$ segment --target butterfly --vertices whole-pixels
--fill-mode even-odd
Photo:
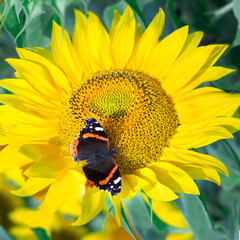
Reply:
[[[70,145],[70,150],[73,160],[77,162],[82,161],[86,161],[87,164],[83,166],[83,170],[87,179],[85,184],[90,187],[97,187],[101,190],[110,192],[112,196],[114,196],[121,192],[121,178],[120,174],[119,169],[113,157],[119,151],[115,149],[110,149],[109,140],[106,133],[103,128],[97,120],[93,118],[88,118],[86,121],[85,127],[81,130],[78,137],[73,139]]]

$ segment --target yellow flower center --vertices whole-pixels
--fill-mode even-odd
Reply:
[[[78,136],[80,130],[84,127],[86,119],[92,117],[99,121],[107,134],[112,149],[118,149],[118,153],[114,157],[119,167],[121,173],[131,173],[135,170],[144,167],[153,162],[160,160],[163,148],[167,147],[170,140],[176,132],[178,124],[177,114],[171,99],[162,88],[160,82],[146,74],[139,72],[134,72],[127,70],[114,70],[116,71],[102,72],[94,75],[84,83],[78,86],[74,89],[70,98],[66,104],[60,119],[60,135],[62,144],[69,148],[72,139]]]

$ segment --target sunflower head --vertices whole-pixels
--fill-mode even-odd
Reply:
[[[142,189],[147,196],[155,201],[170,201],[179,197],[176,193],[200,194],[194,179],[204,179],[220,184],[219,172],[228,175],[226,167],[218,160],[212,157],[189,149],[202,147],[221,139],[234,137],[231,135],[240,129],[240,120],[232,117],[239,106],[240,98],[239,94],[229,94],[221,90],[210,87],[196,88],[203,82],[217,80],[234,70],[213,66],[227,47],[226,45],[212,45],[198,47],[202,37],[202,32],[188,33],[188,27],[182,27],[160,41],[164,23],[164,14],[161,8],[145,31],[135,20],[132,10],[128,5],[122,16],[115,12],[111,28],[108,32],[97,16],[90,12],[87,16],[75,9],[76,22],[72,38],[57,24],[53,23],[51,50],[41,48],[17,49],[20,59],[10,59],[6,60],[16,69],[16,79],[5,79],[0,81],[0,85],[15,94],[0,94],[0,100],[1,128],[0,142],[1,148],[1,171],[6,171],[14,167],[21,169],[26,181],[15,194],[22,196],[33,195],[43,201],[39,209],[46,215],[65,207],[72,212],[78,205],[80,217],[75,224],[85,224],[103,208],[107,193],[96,188],[86,187],[86,177],[83,171],[84,161],[77,163],[72,160],[69,147],[73,139],[78,137],[80,130],[84,127],[86,119],[93,118],[98,121],[108,135],[110,147],[119,151],[113,156],[119,168],[122,180],[122,191],[116,196],[109,196],[114,206],[116,219],[121,222],[121,200],[132,198]],[[3,161],[7,155],[8,161]]]
[[[119,151],[115,158],[121,173],[132,173],[137,169],[142,168],[153,162],[158,161],[162,153],[162,149],[168,146],[170,140],[175,133],[178,125],[178,118],[171,97],[166,94],[158,80],[140,72],[136,72],[128,70],[111,70],[111,71],[95,74],[83,84],[76,86],[70,98],[67,102],[60,118],[60,130],[61,142],[68,149],[71,142],[74,137],[78,136],[79,132],[85,123],[86,119],[93,117],[99,121],[106,131],[110,141],[111,148],[116,149]],[[124,160],[125,157],[129,161]]]

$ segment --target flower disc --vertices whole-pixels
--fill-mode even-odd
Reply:
[[[104,128],[109,137],[111,148],[118,149],[119,151],[115,159],[122,173],[132,173],[134,170],[145,167],[149,163],[159,160],[163,149],[169,144],[169,141],[175,133],[178,125],[178,121],[177,114],[171,99],[162,88],[160,82],[156,79],[142,73],[125,70],[117,70],[101,73],[97,73],[83,84],[76,87],[73,91],[72,95],[67,103],[60,120],[60,134],[62,142],[68,147],[73,138],[77,137],[79,132],[84,125],[87,118],[92,117],[96,118]]]

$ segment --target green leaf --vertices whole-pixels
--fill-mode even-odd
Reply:
[[[131,210],[131,221],[139,232],[140,232],[144,235],[147,235],[148,232],[151,227],[151,219],[149,211],[150,210],[148,206],[140,195],[138,194],[137,196],[131,199],[131,205],[135,207],[132,207]],[[144,222],[143,220],[144,218]]]
[[[209,27],[216,25],[217,22],[225,15],[230,11],[232,11],[233,7],[233,3],[231,2],[216,10],[208,13],[210,15],[212,15],[212,17],[211,21],[208,26]]]
[[[50,240],[49,236],[47,234],[46,230],[42,228],[32,228],[31,230],[34,232],[38,240]]]
[[[122,225],[134,239],[137,239],[131,227],[127,217],[123,208],[122,203],[121,204],[121,215]]]
[[[0,224],[0,239],[3,240],[14,240],[14,239]]]
[[[228,237],[227,239],[238,239],[239,235],[239,230],[240,204],[240,199],[239,192],[227,191],[222,191],[221,195],[221,199],[223,200],[227,200],[227,204],[230,209],[228,218],[224,221],[222,221],[220,226],[224,231]],[[226,197],[223,196],[225,195]]]
[[[1,19],[2,17],[1,22],[0,29],[1,29],[4,23],[11,8],[16,4],[21,2],[21,0],[8,0],[4,1],[4,9],[2,13],[1,12],[1,16],[2,14]]]
[[[233,44],[234,47],[240,45],[240,28],[238,28],[236,34]]]
[[[28,45],[29,42],[27,38],[29,36],[24,36],[24,38],[22,35],[28,26],[29,25],[31,25],[35,32],[39,31],[38,36],[35,35],[34,38],[30,39],[30,41],[33,40],[40,42],[42,41],[41,35],[41,27],[40,27],[36,27],[36,23],[40,26],[41,26],[41,22],[40,19],[36,20],[37,17],[41,15],[44,11],[43,10],[43,1],[26,1],[22,2],[15,2],[14,6],[11,2],[11,8],[7,11],[6,15],[5,13],[6,18],[3,22],[5,28],[8,32],[14,39],[18,47],[23,47],[25,43],[29,46],[33,46],[32,45]],[[29,35],[30,30],[28,28],[28,35]]]
[[[213,232],[213,229],[212,220],[209,215],[208,211],[205,205],[200,197],[195,195],[180,194],[180,198],[174,201],[180,210],[183,214],[184,217],[193,233],[198,240],[201,240],[214,239],[210,237]]]
[[[127,217],[123,208],[122,203],[121,204],[121,224],[131,236],[135,239],[137,239],[132,229]],[[113,215],[115,218],[115,210],[113,205],[108,195],[107,196],[106,201],[105,203],[109,210]],[[106,221],[106,218],[105,219]]]
[[[174,0],[169,0],[168,5],[171,15],[177,27],[177,28],[181,28],[183,25],[179,19],[175,10],[174,5]]]
[[[145,194],[147,198],[148,202],[147,204],[146,202],[150,215],[151,222],[150,226],[152,226],[153,218],[153,212],[152,203],[152,199],[147,196],[143,190],[142,189],[143,194]]]
[[[14,7],[11,7],[8,12],[6,21],[4,21],[4,26],[7,32],[15,39],[18,34],[21,30],[24,24],[25,19],[25,15],[22,10],[17,17]],[[17,40],[16,42],[19,47],[21,47],[23,42],[23,39],[21,35]],[[19,20],[20,18],[20,22]]]
[[[20,21],[20,20],[19,16],[21,12],[23,9],[23,7],[22,2],[17,2],[19,3],[16,3],[14,7],[15,7],[16,16],[17,16],[19,23]]]
[[[41,1],[32,1],[30,2],[24,6],[23,10],[25,14],[25,20],[24,24],[19,32],[15,38],[15,42],[19,36],[24,32],[26,28],[33,20],[34,19],[39,16],[44,12],[43,9],[43,2]]]
[[[224,188],[229,189],[233,188],[239,184],[240,180],[240,166],[238,156],[240,156],[240,152],[239,145],[236,139],[229,139],[231,140],[219,141],[207,147],[206,148],[207,152],[211,155],[215,157],[224,163],[227,168],[229,172],[229,177],[226,177],[221,175],[221,179],[222,185]]]
[[[239,23],[238,27],[240,30],[240,0],[233,0],[233,10],[234,14],[238,21],[238,25]]]
[[[152,206],[152,199],[147,196],[144,192],[145,191],[142,191],[146,196],[148,200],[148,202],[145,201],[145,203],[147,207],[148,211],[150,215],[151,223],[150,222],[150,227],[152,226],[152,222],[153,222],[155,227],[156,227],[158,231],[162,231],[167,229],[169,226],[158,218],[156,214],[154,212]]]

